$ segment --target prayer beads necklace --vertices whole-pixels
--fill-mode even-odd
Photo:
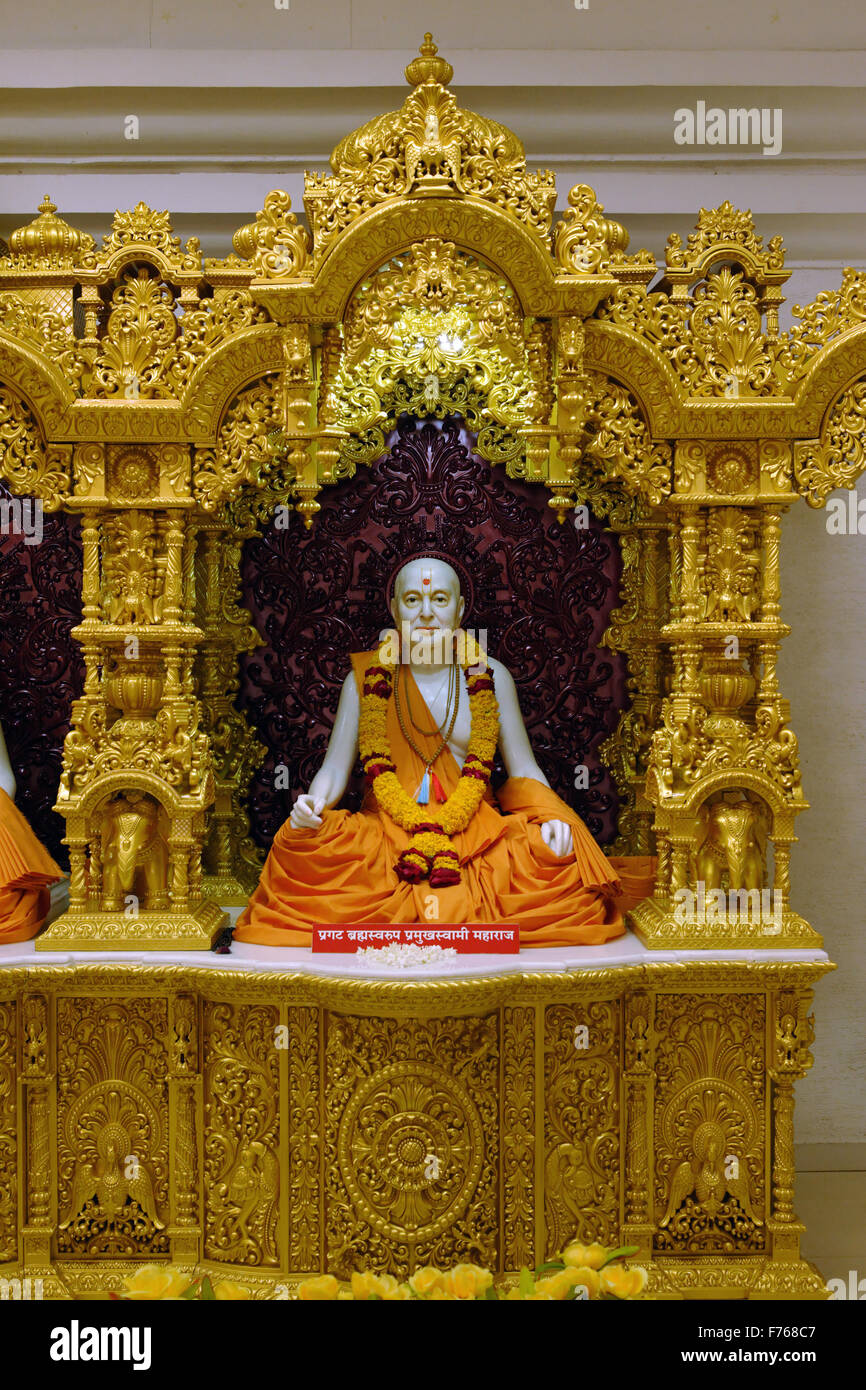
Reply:
[[[417,746],[408,729],[401,704],[400,692],[402,667],[398,666],[394,682],[394,702],[400,729],[410,748],[426,766],[414,799],[418,805],[429,805],[431,782],[435,801],[442,803],[448,798],[432,766],[441,755],[453,734],[459,707],[459,670],[455,664],[449,676],[449,685],[444,724],[447,720],[447,733],[437,722],[436,731],[442,739],[436,753],[429,760]],[[411,714],[410,706],[410,719],[417,732],[430,732],[419,728]]]

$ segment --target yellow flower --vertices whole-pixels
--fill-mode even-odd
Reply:
[[[412,1299],[412,1291],[407,1283],[399,1283],[397,1287],[390,1292],[383,1294],[384,1301],[408,1301]]]
[[[536,1287],[537,1291],[550,1294],[554,1299],[563,1300],[572,1289],[581,1286],[586,1287],[589,1299],[597,1297],[599,1289],[599,1276],[595,1271],[588,1268],[565,1267],[565,1269],[538,1280]]]
[[[432,1291],[430,1295],[429,1301],[457,1301],[457,1296],[443,1287],[437,1286]]]
[[[648,1278],[647,1270],[640,1266],[627,1269],[619,1265],[612,1265],[601,1271],[600,1279],[602,1291],[623,1299],[630,1299],[637,1298],[646,1286]]]
[[[569,1245],[563,1253],[562,1258],[566,1266],[577,1267],[584,1267],[595,1270],[599,1269],[609,1257],[610,1251],[603,1246],[597,1243],[585,1246],[575,1242]]]
[[[421,1297],[427,1297],[437,1288],[442,1288],[443,1276],[439,1270],[431,1266],[427,1266],[416,1270],[408,1281],[413,1291]]]
[[[340,1287],[337,1279],[333,1275],[326,1274],[307,1279],[298,1286],[298,1298],[303,1301],[333,1301],[337,1299]]]
[[[493,1276],[491,1272],[474,1264],[457,1264],[445,1277],[445,1288],[459,1299],[474,1299],[485,1293],[487,1289],[491,1287],[493,1282]]]
[[[353,1272],[351,1279],[351,1285],[353,1296],[357,1301],[365,1301],[374,1296],[392,1301],[399,1286],[398,1281],[394,1276],[389,1274],[377,1275],[371,1272]]]
[[[132,1300],[159,1300],[178,1297],[193,1281],[190,1274],[171,1266],[151,1264],[140,1267],[132,1276],[125,1277],[126,1297]]]
[[[215,1299],[219,1301],[236,1301],[249,1300],[252,1292],[247,1288],[231,1280],[225,1280],[217,1283],[213,1286]]]

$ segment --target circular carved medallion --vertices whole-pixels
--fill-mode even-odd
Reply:
[[[480,1118],[470,1095],[461,1082],[432,1063],[400,1061],[378,1071],[358,1086],[343,1115],[338,1134],[338,1159],[343,1181],[359,1216],[391,1241],[416,1243],[439,1235],[464,1213],[479,1180],[483,1159],[483,1133]]]

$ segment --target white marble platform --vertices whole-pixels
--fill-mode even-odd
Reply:
[[[715,961],[777,963],[783,962],[826,963],[830,959],[824,950],[648,950],[632,932],[601,946],[522,949],[518,954],[464,955],[427,965],[408,968],[360,965],[353,953],[314,953],[307,947],[275,947],[233,942],[230,954],[220,955],[207,951],[102,952],[36,951],[34,941],[0,946],[0,969],[23,966],[36,970],[47,967],[109,963],[120,966],[188,966],[223,972],[299,972],[313,976],[332,978],[414,980],[550,972],[569,972],[635,965]],[[234,920],[241,909],[227,909]]]

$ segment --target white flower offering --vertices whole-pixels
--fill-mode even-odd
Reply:
[[[441,963],[458,956],[455,948],[444,948],[438,945],[419,945],[411,943],[393,943],[382,947],[372,947],[360,948],[357,953],[357,960],[365,968],[384,966],[408,969]]]

